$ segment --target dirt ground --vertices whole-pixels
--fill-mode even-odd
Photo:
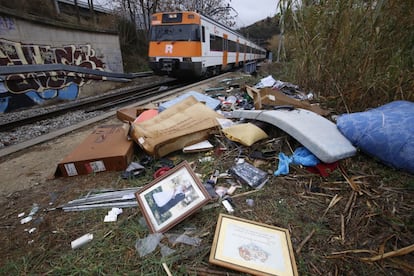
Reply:
[[[253,207],[246,205],[246,197],[234,197],[236,209],[235,215],[288,229],[290,233],[296,261],[300,275],[411,275],[414,271],[414,256],[411,249],[414,243],[414,176],[396,171],[377,162],[368,156],[358,152],[357,156],[341,161],[342,173],[338,168],[327,177],[322,177],[299,167],[293,167],[289,175],[282,177],[272,177],[262,190],[250,196],[256,202]],[[107,172],[90,175],[65,178],[51,178],[59,161],[88,135],[96,125],[91,125],[77,131],[4,158],[0,162],[0,206],[1,210],[0,237],[1,248],[0,275],[6,275],[15,270],[14,266],[21,270],[20,274],[47,274],[47,270],[55,274],[59,271],[64,274],[82,273],[76,270],[82,257],[75,255],[76,260],[63,260],[59,255],[70,251],[70,241],[90,231],[103,231],[102,240],[115,231],[118,236],[111,243],[109,255],[92,251],[90,258],[103,259],[120,258],[126,267],[121,267],[121,273],[139,274],[144,264],[139,263],[135,250],[129,243],[136,238],[137,232],[125,234],[125,239],[121,238],[121,228],[106,229],[100,222],[102,213],[64,213],[50,209],[75,199],[93,189],[122,188],[137,184],[120,179],[120,172]],[[172,270],[179,271],[182,266],[197,272],[197,264],[201,271],[222,271],[222,276],[232,271],[206,265],[216,221],[214,212],[226,212],[220,208],[215,211],[206,211],[191,219],[191,223],[198,227],[199,231],[207,234],[197,254],[204,252],[202,263],[194,264],[195,255],[176,263]],[[247,157],[255,149],[269,149],[264,142],[252,148],[235,148],[216,156],[212,167],[223,171],[233,164],[234,158],[242,156]],[[41,207],[34,221],[21,225],[19,214],[24,212],[26,216],[31,210],[35,203]],[[275,157],[266,160],[253,160],[254,164],[271,173],[277,166],[277,161]],[[131,208],[125,211],[127,217],[119,224],[125,226],[135,221],[140,214],[137,208]],[[275,151],[293,146],[295,142],[288,139]],[[382,260],[369,259],[390,252],[398,253]],[[67,271],[54,269],[55,263],[69,267]],[[112,272],[110,263],[106,263],[102,269],[107,274]],[[86,267],[86,274],[102,274]],[[106,122],[119,122],[115,117]],[[29,233],[30,228],[37,228],[33,234]],[[171,155],[172,160],[183,158]],[[402,248],[409,248],[404,252],[398,252]]]
[[[0,168],[1,180],[0,186],[1,198],[1,202],[7,201],[8,196],[10,196],[14,193],[38,186],[43,186],[50,182],[49,178],[54,174],[56,168],[56,164],[78,144],[91,132],[92,127],[86,127],[84,130],[71,133],[40,145],[33,146],[32,148],[7,157],[3,158]]]

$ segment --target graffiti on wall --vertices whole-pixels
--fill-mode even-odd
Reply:
[[[8,17],[4,16],[0,16],[0,34],[8,32],[8,31],[16,29],[15,23],[13,19],[13,18]]]
[[[0,39],[0,66],[10,66],[41,65],[46,69],[41,72],[34,72],[14,74],[9,74],[3,77],[3,83],[0,83],[0,112],[8,112],[22,107],[46,103],[47,101],[60,99],[65,100],[72,100],[77,98],[79,94],[79,88],[87,81],[93,79],[102,79],[102,77],[94,75],[76,72],[58,71],[51,71],[47,70],[48,65],[53,64],[61,64],[81,67],[96,70],[104,71],[105,65],[101,58],[97,56],[96,52],[90,44],[75,46],[77,45],[68,45],[60,47],[53,47],[49,45],[43,45],[25,44],[4,39]]]

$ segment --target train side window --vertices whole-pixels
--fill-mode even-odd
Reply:
[[[200,41],[201,37],[200,36],[200,29],[198,28],[196,29],[195,30],[195,41]]]
[[[216,36],[212,34],[210,34],[210,50],[213,51],[223,51],[223,38],[218,36]]]
[[[205,28],[206,27],[202,26],[202,42],[205,42]]]

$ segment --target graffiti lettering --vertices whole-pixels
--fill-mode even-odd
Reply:
[[[33,104],[43,103],[43,100],[55,97],[67,99],[75,99],[78,94],[79,86],[83,85],[86,81],[93,79],[102,79],[102,77],[88,74],[60,71],[36,72],[21,74],[8,75],[4,82],[4,86],[9,93],[0,92],[0,112],[5,112],[8,108],[8,103],[14,100],[13,94],[24,94],[33,101]],[[55,64],[61,64],[77,66],[97,70],[105,70],[105,63],[96,55],[96,51],[90,44],[80,45],[67,45],[60,47],[54,47],[47,45],[24,44],[18,42],[0,39],[0,66],[22,65]],[[14,21],[0,16],[0,31],[7,27],[9,29],[14,28]],[[18,104],[12,106],[19,108]],[[76,89],[73,84],[78,87]],[[7,101],[3,100],[7,97]]]
[[[22,74],[18,74],[8,75],[4,83],[5,88],[10,92],[14,94],[18,94],[25,93],[31,91],[42,92],[49,89],[61,89],[67,86],[71,83],[74,83],[78,85],[83,85],[87,79],[91,79],[102,80],[102,76],[95,76],[87,74],[81,73],[61,71],[53,71],[49,72],[42,72]]]
[[[61,47],[52,47],[48,45],[42,45],[24,44],[17,42],[0,39],[0,66],[31,64],[46,64],[59,63],[69,65],[82,66],[83,63],[87,68],[96,69],[104,69],[105,65],[103,61],[96,56],[96,50],[92,48],[90,44],[75,46],[77,45],[68,45]]]

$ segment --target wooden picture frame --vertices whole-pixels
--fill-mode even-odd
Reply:
[[[152,233],[161,233],[166,231],[180,222],[206,204],[211,198],[199,179],[195,174],[187,162],[183,161],[175,167],[165,173],[135,193],[138,204]]]
[[[280,228],[248,220],[225,214],[220,214],[218,220],[209,260],[210,263],[229,268],[235,270],[256,275],[298,275],[297,269],[293,252],[289,233],[287,229]]]

